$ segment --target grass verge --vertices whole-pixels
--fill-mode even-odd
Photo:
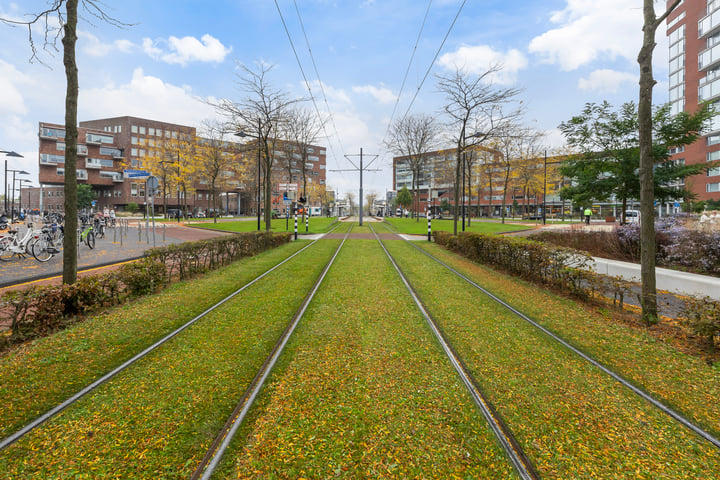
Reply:
[[[466,231],[478,233],[499,233],[532,229],[533,226],[525,224],[507,223],[503,224],[499,221],[481,220],[474,219],[469,226],[466,224]],[[419,220],[407,218],[386,218],[385,221],[391,224],[397,229],[399,233],[425,235],[427,234],[427,218],[420,218]],[[432,219],[432,231],[443,231],[452,232],[454,227],[452,219]],[[458,223],[458,230],[460,230],[460,220]]]
[[[406,244],[387,242],[388,247],[408,273],[432,314],[436,317],[449,339],[510,425],[545,478],[700,478],[720,468],[717,449],[667,417],[596,369],[592,367],[495,303],[482,298],[473,288]],[[526,302],[547,307],[547,293],[537,289],[526,289],[522,294]],[[616,353],[635,350],[636,344],[632,342],[615,344]],[[505,288],[512,289],[511,282],[505,282]]]
[[[223,221],[214,223],[210,220],[208,221],[188,224],[193,227],[233,232],[236,233],[257,231],[257,221]],[[314,234],[325,233],[331,229],[338,220],[333,217],[310,217],[308,224],[308,233],[305,229],[305,224],[300,216],[298,219],[298,234]],[[279,219],[273,219],[271,222],[271,230],[274,232],[294,232],[294,219],[291,217],[287,222],[285,218]],[[261,229],[265,229],[264,219],[261,224]]]
[[[380,247],[374,240],[349,240],[302,321],[261,398],[261,408],[257,408],[236,439],[234,456],[228,451],[223,478],[513,478],[512,470],[466,390],[449,364]]]
[[[190,281],[173,284],[160,294],[146,297],[93,317],[49,337],[39,339],[12,349],[0,358],[0,395],[5,399],[0,405],[0,437],[5,437],[104,374],[140,352],[294,252],[308,245],[304,242],[295,242],[257,256],[244,259],[230,266]]]

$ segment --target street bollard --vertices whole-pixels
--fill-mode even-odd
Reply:
[[[428,225],[427,236],[428,241],[431,241],[431,215],[429,210],[427,210],[426,213],[428,221]]]
[[[294,239],[297,240],[298,231],[297,212],[297,208],[294,213]]]
[[[138,222],[138,243],[141,243],[142,241],[142,226],[140,222]]]
[[[167,241],[166,240],[166,226],[167,225],[163,224],[163,242]]]
[[[306,210],[305,216],[306,224],[306,233],[308,233],[309,229],[309,215]]]

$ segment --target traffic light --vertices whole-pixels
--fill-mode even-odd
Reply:
[[[306,198],[302,196],[300,196],[298,200],[298,203],[305,204],[306,202]]]

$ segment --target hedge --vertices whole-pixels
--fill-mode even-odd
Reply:
[[[10,326],[10,335],[2,336],[4,346],[48,335],[73,323],[85,316],[130,299],[155,292],[172,282],[187,279],[193,276],[231,263],[241,258],[254,255],[289,242],[292,237],[289,233],[252,232],[214,238],[210,240],[189,242],[149,250],[143,259],[122,266],[118,269],[106,274],[79,278],[73,285],[34,286],[25,290],[7,292],[0,300],[0,319]]]
[[[523,238],[489,235],[473,233],[462,233],[456,236],[449,232],[433,232],[436,243],[473,261],[492,266],[532,282],[552,286],[585,300],[597,293],[613,298],[613,302],[622,308],[625,296],[631,292],[631,283],[616,277],[605,277],[594,273],[588,268],[592,258],[589,254],[575,249],[560,247]],[[690,331],[706,340],[714,348],[720,339],[720,302],[708,298],[688,297],[679,319]]]

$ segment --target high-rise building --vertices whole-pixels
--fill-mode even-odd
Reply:
[[[669,41],[669,99],[674,114],[683,111],[695,112],[700,102],[717,102],[720,98],[720,0],[683,0],[667,19],[666,30]],[[674,152],[673,160],[694,164],[720,160],[720,117],[716,117],[707,133],[695,143]],[[707,173],[688,178],[685,186],[697,196],[696,200],[720,200],[720,168],[714,168]],[[671,4],[673,0],[667,0],[667,6]]]

